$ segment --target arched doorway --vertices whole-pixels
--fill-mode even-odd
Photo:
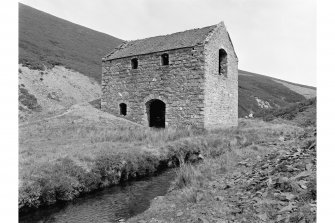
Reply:
[[[165,128],[165,114],[166,106],[164,102],[160,100],[156,99],[152,99],[146,103],[146,105],[148,120],[149,127],[164,128]]]

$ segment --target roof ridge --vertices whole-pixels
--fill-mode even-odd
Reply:
[[[101,59],[104,60],[111,55],[117,51],[123,48],[127,45],[129,41],[125,41],[123,42],[116,47],[110,52]]]
[[[214,26],[216,27],[210,31],[206,37],[203,42],[203,44],[207,43],[212,36],[219,27],[222,26],[225,28],[224,22],[222,21]]]
[[[148,37],[140,39],[130,40],[127,42],[133,42],[142,40],[146,40],[151,38],[164,37],[176,34],[179,34],[185,32],[197,30],[203,29],[216,26],[218,25],[210,25],[212,26],[207,26],[199,28],[187,29],[187,30],[175,32],[163,35],[160,35]]]
[[[219,24],[186,30],[172,33],[164,35],[161,35],[134,40],[132,40],[125,42],[116,48],[106,56],[103,60],[107,60],[127,57],[152,53],[157,52],[188,47],[193,47],[197,45],[202,45],[208,37],[221,23]]]

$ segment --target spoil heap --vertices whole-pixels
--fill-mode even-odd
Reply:
[[[295,140],[289,143],[284,147],[285,144],[280,144],[280,149],[267,155],[261,160],[254,164],[250,172],[233,173],[226,181],[226,190],[227,207],[231,207],[225,218],[237,222],[316,222],[316,129],[309,129]],[[239,165],[246,165],[247,162],[241,161]],[[302,143],[297,144],[298,140]],[[291,139],[282,139],[286,141]]]

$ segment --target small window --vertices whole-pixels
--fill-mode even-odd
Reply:
[[[119,105],[120,109],[120,115],[126,116],[127,114],[127,105],[124,103],[122,103]]]
[[[219,52],[219,75],[225,75],[223,76],[227,77],[227,54],[225,50],[224,49],[220,49]]]
[[[162,54],[161,57],[161,63],[163,66],[168,65],[169,65],[169,55],[165,53],[166,54]]]
[[[138,67],[138,59],[137,58],[133,58],[132,60],[131,58],[131,65],[132,69],[137,69]]]

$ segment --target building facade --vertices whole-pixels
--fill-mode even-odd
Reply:
[[[236,126],[238,115],[238,60],[228,33],[223,22],[216,25],[167,35],[132,41],[124,43],[104,58],[102,62],[102,93],[101,106],[102,110],[149,127],[184,127],[191,126],[209,129]]]

